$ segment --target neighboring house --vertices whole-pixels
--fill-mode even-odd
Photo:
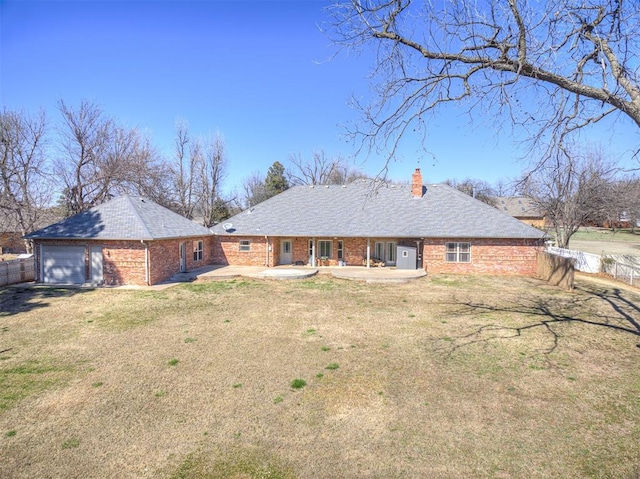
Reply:
[[[10,219],[9,215],[0,214],[0,254],[22,254],[27,253],[27,246],[23,238],[24,232],[22,232],[18,222],[14,220]],[[35,227],[40,228],[61,219],[55,208],[49,208],[38,212],[38,221]]]
[[[423,186],[420,170],[416,168],[411,185],[391,185],[370,180],[360,180],[346,185],[308,186],[293,187],[213,227],[213,261],[218,264],[275,266],[285,264],[334,265],[358,265],[380,263],[405,269],[423,268],[431,273],[470,273],[534,275],[536,271],[536,254],[542,248],[545,233],[444,184]]]
[[[36,260],[36,281],[48,283],[62,283],[79,284],[86,283],[116,285],[126,284],[151,285],[159,283],[182,271],[213,263],[210,246],[211,234],[209,230],[149,200],[140,197],[122,196],[29,234],[24,237],[33,241]]]
[[[531,199],[524,197],[495,197],[495,207],[507,214],[527,224],[540,229],[545,229],[545,215],[535,203]]]
[[[20,233],[15,231],[8,231],[0,231],[0,254],[20,254],[28,252]]]

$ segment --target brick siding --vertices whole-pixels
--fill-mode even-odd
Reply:
[[[517,275],[536,276],[536,254],[543,248],[540,241],[528,239],[492,239],[449,238],[445,239],[424,239],[423,262],[425,269],[428,273],[494,274],[503,275]],[[467,263],[455,263],[446,261],[446,246],[447,242],[467,242],[471,244],[471,261]]]
[[[536,275],[536,253],[543,248],[539,241],[528,239],[470,239],[466,238],[448,239],[421,239],[423,266],[427,272],[438,273]],[[215,264],[248,265],[261,266],[265,265],[265,253],[266,241],[264,237],[225,237],[215,236],[213,240],[213,260]],[[338,265],[337,253],[338,239],[343,241],[343,257],[348,265],[361,266],[366,257],[367,245],[367,238],[316,238],[316,240],[332,240],[332,256],[326,264],[332,266]],[[309,261],[309,238],[298,237],[296,238],[269,238],[270,253],[268,266],[278,265],[280,258],[280,245],[282,239],[292,240],[292,263],[299,261],[306,265]],[[446,261],[446,246],[447,242],[471,242],[471,263],[450,263]],[[375,255],[374,244],[378,242],[386,243],[392,241],[399,245],[416,247],[416,240],[408,239],[372,238],[369,241],[371,258]],[[239,252],[239,243],[241,239],[251,241],[251,252]]]
[[[90,268],[89,253],[90,247],[102,247],[103,257],[103,277],[105,285],[146,285],[145,250],[148,245],[149,275],[149,284],[153,285],[168,279],[180,271],[179,245],[182,241],[186,243],[186,270],[197,268],[214,263],[210,237],[200,238],[176,239],[145,242],[145,245],[139,241],[92,241],[82,240],[78,241],[46,240],[37,241],[38,245],[85,246],[85,279],[89,282],[90,274]],[[203,240],[203,260],[194,260],[194,241]],[[40,258],[38,255],[37,264],[37,281],[42,281],[41,276]]]
[[[212,256],[213,264],[228,265],[263,266],[271,266],[276,265],[279,255],[274,252],[279,250],[279,240],[275,245],[273,238],[269,238],[269,244],[264,237],[228,237],[214,236],[211,240],[212,248]],[[250,251],[240,251],[240,240],[250,240]]]

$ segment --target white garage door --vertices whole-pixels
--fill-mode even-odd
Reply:
[[[85,248],[82,246],[43,246],[41,259],[43,271],[43,282],[48,283],[60,283],[81,284],[85,282]]]

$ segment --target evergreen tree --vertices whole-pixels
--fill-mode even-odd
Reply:
[[[267,197],[272,197],[284,191],[289,188],[289,184],[285,174],[285,168],[280,162],[276,161],[268,170],[265,180],[265,186]]]

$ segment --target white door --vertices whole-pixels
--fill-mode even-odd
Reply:
[[[90,247],[91,282],[97,284],[102,284],[104,280],[103,275],[103,252],[102,247]]]
[[[292,264],[293,260],[292,251],[292,240],[281,240],[280,247],[280,257],[279,264],[283,265],[288,264]]]
[[[180,272],[186,272],[187,270],[186,245],[187,244],[183,242],[179,244],[180,265]]]
[[[48,283],[81,284],[85,282],[85,250],[84,246],[50,246],[43,245],[41,249],[41,254],[42,282]]]

